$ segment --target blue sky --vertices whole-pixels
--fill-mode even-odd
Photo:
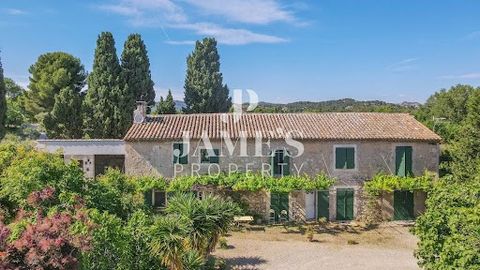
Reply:
[[[377,99],[395,102],[410,101],[424,101],[435,91],[459,83],[480,85],[480,0],[333,0],[323,1],[239,0],[109,0],[105,1],[25,0],[0,0],[0,49],[6,75],[24,85],[28,84],[28,68],[40,54],[51,51],[64,51],[79,57],[87,70],[91,70],[96,38],[101,31],[111,31],[115,36],[118,56],[129,33],[139,32],[146,42],[151,63],[151,68],[157,94],[163,94],[170,88],[177,99],[182,98],[187,55],[192,51],[194,41],[205,36],[214,36],[218,39],[224,80],[231,89],[254,89],[262,101],[283,102],[302,100],[314,101],[350,97],[363,100]]]

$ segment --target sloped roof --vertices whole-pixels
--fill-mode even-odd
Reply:
[[[134,123],[125,136],[124,141],[148,141],[181,139],[185,131],[189,133],[191,139],[199,139],[205,131],[209,139],[222,139],[222,132],[227,132],[231,138],[239,138],[243,131],[247,138],[255,138],[257,133],[266,139],[285,139],[287,132],[295,139],[330,140],[372,140],[440,142],[441,138],[436,134],[419,122],[411,115],[403,113],[245,113],[241,115],[214,113],[216,114],[183,114],[148,116],[143,123]],[[236,122],[234,117],[238,117]]]

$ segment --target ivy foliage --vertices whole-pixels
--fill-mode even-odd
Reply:
[[[303,190],[307,191],[327,189],[336,181],[324,174],[320,174],[314,177],[305,176],[286,176],[279,178],[259,174],[239,173],[232,174],[205,175],[195,176],[183,176],[175,178],[171,180],[161,177],[140,177],[137,182],[139,191],[147,191],[152,189],[163,190],[170,192],[186,192],[191,190],[196,186],[215,186],[221,188],[231,189],[235,191],[256,191],[265,190],[273,192],[289,192],[297,190]]]
[[[411,176],[407,177],[402,177],[394,175],[389,175],[381,173],[374,176],[370,181],[366,181],[364,185],[364,190],[370,195],[378,196],[382,192],[392,192],[395,190],[401,190],[416,191],[414,190],[428,191],[431,189],[435,178],[435,174],[429,172],[425,172],[424,175],[416,177]]]

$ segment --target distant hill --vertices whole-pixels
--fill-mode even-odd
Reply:
[[[184,101],[180,100],[174,100],[175,104],[175,107],[177,111],[181,111],[185,106],[186,108],[186,105]]]
[[[400,104],[390,103],[383,101],[376,100],[368,101],[360,101],[349,98],[344,99],[314,102],[310,101],[301,101],[284,104],[271,103],[265,102],[260,102],[255,110],[257,112],[411,112],[420,106],[420,104],[415,102],[404,102]]]
[[[407,112],[409,113],[415,111],[421,104],[417,102],[403,102],[399,104],[377,100],[365,101],[360,101],[349,98],[344,99],[312,102],[314,101],[301,101],[283,104],[279,103],[260,102],[254,112],[334,112]],[[177,111],[181,111],[186,106],[184,101],[180,100],[174,100]]]

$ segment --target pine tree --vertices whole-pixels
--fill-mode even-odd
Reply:
[[[132,98],[128,92],[121,76],[121,69],[116,52],[114,39],[112,34],[108,32],[103,32],[98,36],[92,73],[88,76],[88,90],[84,102],[84,121],[85,133],[92,138],[122,138],[132,122],[131,104]]]
[[[175,104],[171,90],[169,90],[165,100],[164,101],[163,97],[160,97],[160,101],[157,106],[156,113],[157,114],[174,114],[176,113],[176,109]]]
[[[0,139],[4,138],[5,132],[5,125],[7,105],[6,102],[6,92],[4,80],[3,68],[2,63],[0,57]]]
[[[67,53],[61,52],[53,52],[40,55],[36,63],[29,68],[30,76],[29,90],[25,102],[25,107],[32,121],[42,122],[44,116],[52,111],[55,101],[55,96],[64,88],[71,88],[79,93],[85,85],[86,75],[84,68],[79,59]]]
[[[55,103],[51,112],[47,114],[43,122],[47,132],[47,136],[50,138],[69,139],[75,139],[82,138],[83,134],[82,124],[82,109],[81,111],[82,100],[80,94],[73,89],[68,87],[61,90],[55,97]]]
[[[153,106],[155,103],[155,97],[154,84],[151,78],[150,64],[145,44],[141,38],[140,34],[130,34],[125,43],[121,58],[122,76],[127,86],[127,91],[132,94],[133,99],[131,100],[132,112],[134,111],[136,100],[141,100],[146,101],[149,106]]]
[[[231,98],[229,98],[229,91],[227,86],[223,84],[223,77],[220,71],[220,58],[216,47],[218,42],[213,38],[206,38],[201,41],[196,42],[195,50],[187,57],[187,72],[185,82],[185,100],[186,106],[183,112],[190,113],[200,113],[227,112],[231,106]]]
[[[452,172],[456,175],[458,179],[469,179],[475,176],[477,171],[480,169],[480,89],[477,89],[471,93],[467,103],[467,116],[464,124],[460,129],[460,134],[463,134],[452,144],[452,156],[453,160],[452,165]]]

